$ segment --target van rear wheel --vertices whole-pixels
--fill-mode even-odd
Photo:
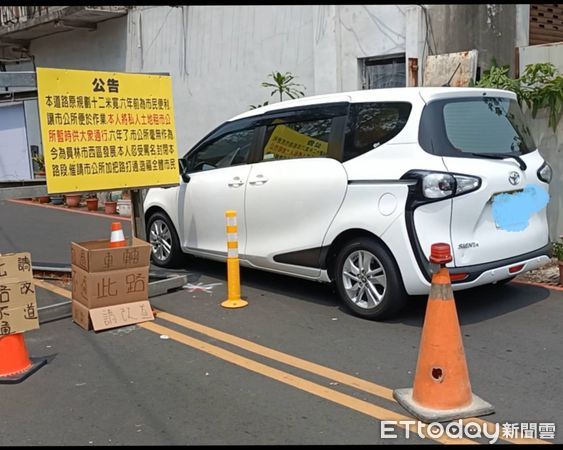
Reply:
[[[381,320],[393,317],[402,309],[406,301],[407,296],[404,290],[397,265],[389,252],[372,239],[361,237],[349,242],[341,248],[336,257],[334,279],[339,296],[346,306],[355,314],[361,317],[373,320]]]

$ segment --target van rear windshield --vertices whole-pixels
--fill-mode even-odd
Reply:
[[[442,156],[468,156],[481,153],[497,153],[521,155],[534,151],[536,147],[532,136],[519,105],[515,100],[499,97],[475,97],[471,98],[449,99],[430,102],[423,111],[419,133],[419,141],[424,150],[430,153]]]

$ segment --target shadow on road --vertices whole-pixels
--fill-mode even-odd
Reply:
[[[539,302],[549,297],[550,291],[545,288],[511,282],[504,285],[486,285],[463,291],[454,292],[458,316],[461,325],[465,325],[484,321],[511,313]],[[428,298],[424,296],[415,296],[410,298],[410,306],[397,318],[392,322],[398,322],[413,326],[422,326]]]
[[[331,285],[255,269],[241,267],[240,275],[242,296],[245,296],[244,287],[263,290],[275,294],[291,297],[296,299],[330,307],[339,307],[340,303]],[[178,269],[173,272],[187,273],[189,283],[195,283],[200,281],[201,276],[209,276],[226,280],[226,263],[203,259],[185,255],[183,266],[186,269]]]
[[[488,285],[453,293],[461,325],[479,322],[505,315],[529,306],[546,299],[550,294],[549,289],[512,282],[504,285]],[[244,296],[244,286],[294,298],[300,300],[339,309],[347,314],[354,315],[340,301],[336,293],[331,285],[268,272],[255,269],[241,268],[241,276],[242,292]],[[186,256],[184,268],[177,271],[188,274],[188,281],[192,283],[198,282],[202,275],[226,279],[226,264],[224,263]],[[401,323],[411,326],[422,327],[427,301],[427,296],[412,296],[401,314],[388,323]]]

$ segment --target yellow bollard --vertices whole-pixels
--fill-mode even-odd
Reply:
[[[237,231],[236,211],[230,210],[225,212],[226,219],[227,223],[226,227],[227,235],[227,277],[228,299],[221,303],[221,306],[228,308],[238,308],[246,306],[249,303],[240,298],[240,277],[238,253],[238,238]]]

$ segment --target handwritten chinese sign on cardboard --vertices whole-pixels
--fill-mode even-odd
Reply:
[[[33,278],[30,252],[17,253],[5,254],[0,256],[0,336],[5,335],[23,332],[39,328],[35,289]]]

